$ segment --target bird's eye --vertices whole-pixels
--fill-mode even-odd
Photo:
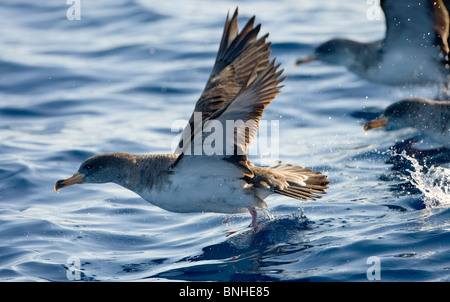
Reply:
[[[88,165],[84,167],[86,168],[84,169],[88,170],[92,170],[93,169],[93,165]]]

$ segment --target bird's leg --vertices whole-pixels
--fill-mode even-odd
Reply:
[[[258,228],[257,219],[257,214],[256,209],[252,207],[253,208],[248,208],[249,211],[252,217],[252,227],[256,229]]]

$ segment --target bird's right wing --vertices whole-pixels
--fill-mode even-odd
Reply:
[[[252,72],[258,74],[266,67],[269,62],[270,49],[269,51],[270,42],[266,42],[267,34],[258,39],[257,37],[260,30],[260,25],[254,26],[254,22],[255,16],[251,18],[239,34],[237,19],[238,13],[238,9],[236,9],[231,19],[227,18],[215,63],[212,70],[203,92],[196,104],[190,119],[181,136],[181,139],[174,154],[180,154],[184,148],[184,144],[194,131],[194,115],[201,112],[201,120],[204,121],[231,101],[238,93],[247,82]]]
[[[446,9],[449,15],[449,24],[450,22],[450,0],[442,0],[442,2],[443,2]],[[449,53],[450,51],[450,25],[448,26],[447,37],[447,44],[449,47]]]
[[[189,155],[219,155],[236,162],[241,160],[242,156],[246,156],[248,146],[256,135],[258,131],[259,121],[262,116],[264,110],[279,92],[281,87],[279,84],[286,78],[281,76],[283,70],[277,70],[280,65],[275,65],[274,59],[260,74],[256,75],[255,69],[247,82],[235,97],[220,109],[215,112],[207,119],[197,126],[192,134],[186,141],[182,153]],[[218,134],[220,141],[216,141],[214,151],[220,152],[220,154],[209,154],[208,150],[204,150],[211,145],[205,143],[211,134],[209,132],[213,127]],[[220,143],[221,149],[217,148]],[[211,129],[207,133],[206,129]],[[233,156],[237,159],[233,160]]]
[[[448,54],[449,50],[448,40],[449,34],[449,14],[442,0],[405,1],[401,0],[381,0],[380,3],[386,18],[386,37],[384,43],[386,48],[393,49],[417,49],[422,52],[429,51],[433,51],[433,48]]]

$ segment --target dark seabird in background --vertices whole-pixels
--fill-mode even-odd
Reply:
[[[444,147],[450,149],[450,101],[437,101],[420,98],[408,98],[396,102],[388,106],[379,117],[364,124],[364,131],[380,128],[384,128],[390,130],[394,130],[404,128],[413,128],[417,130],[418,134],[427,136],[432,140],[438,143]]]
[[[450,79],[449,58],[449,14],[450,0],[416,0],[412,1],[400,0],[381,0],[380,3],[385,15],[386,25],[386,34],[384,40],[368,43],[363,43],[345,39],[333,39],[322,44],[316,48],[313,54],[296,62],[300,64],[316,60],[337,65],[342,65],[361,77],[374,82],[390,85],[423,85],[438,84],[440,89],[439,99],[448,99],[448,84]]]

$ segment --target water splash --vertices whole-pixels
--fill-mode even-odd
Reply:
[[[392,150],[392,155],[396,156],[400,156],[409,161],[414,169],[412,170],[406,169],[410,173],[410,177],[404,176],[404,179],[412,183],[415,187],[421,191],[424,196],[424,203],[427,208],[432,208],[441,207],[445,208],[450,206],[450,169],[445,167],[435,166],[427,167],[425,162],[422,166],[417,159],[408,155],[403,151],[399,154]]]

